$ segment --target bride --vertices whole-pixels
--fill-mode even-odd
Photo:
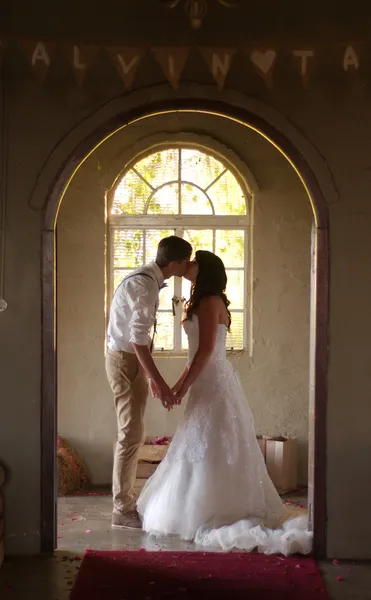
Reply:
[[[193,540],[198,544],[224,550],[235,548],[250,550],[257,549],[262,552],[290,554],[296,552],[307,553],[311,551],[312,535],[307,528],[307,517],[301,517],[285,520],[283,504],[268,475],[263,457],[256,438],[253,418],[238,377],[226,356],[226,336],[231,324],[231,316],[228,308],[229,302],[225,293],[227,278],[222,259],[207,251],[198,251],[185,277],[192,282],[190,299],[186,305],[184,327],[189,343],[188,363],[173,390],[179,404],[189,390],[189,397],[183,418],[164,459],[144,487],[138,500],[138,510],[144,531],[157,536],[175,534],[186,540]]]

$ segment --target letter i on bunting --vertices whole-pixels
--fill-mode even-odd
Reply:
[[[38,41],[21,41],[20,44],[27,57],[40,84],[43,84],[46,78],[55,50],[55,44]]]
[[[118,73],[125,85],[126,89],[130,89],[132,87],[139,64],[145,50],[143,47],[107,47],[106,49],[114,63]]]
[[[190,49],[187,47],[159,47],[157,48],[152,48],[152,51],[156,60],[159,64],[163,72],[171,85],[174,89],[178,89],[180,79],[189,55]]]

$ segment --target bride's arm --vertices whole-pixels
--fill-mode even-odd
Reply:
[[[219,318],[220,298],[215,296],[210,296],[202,300],[200,304],[198,316],[199,326],[199,346],[197,351],[181,385],[179,391],[175,394],[179,402],[187,392],[189,388],[206,367],[214,348],[215,344]]]
[[[177,394],[181,387],[188,373],[189,368],[188,365],[186,365],[179,378],[175,385],[172,388],[172,392],[175,394]]]

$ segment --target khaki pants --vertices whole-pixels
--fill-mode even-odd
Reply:
[[[135,508],[136,501],[134,490],[138,459],[138,451],[144,440],[144,425],[143,421],[148,393],[148,385],[146,376],[135,354],[108,350],[106,356],[106,371],[108,380],[114,395],[114,400],[117,419],[117,439],[115,448],[113,472],[113,512],[122,514]]]

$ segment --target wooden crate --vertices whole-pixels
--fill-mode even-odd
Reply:
[[[159,463],[151,463],[143,461],[138,463],[137,471],[136,475],[137,479],[147,479],[152,476],[153,472],[154,473],[157,468]]]
[[[144,444],[139,451],[139,461],[154,462],[161,462],[164,458],[168,449],[168,445],[156,445]]]

